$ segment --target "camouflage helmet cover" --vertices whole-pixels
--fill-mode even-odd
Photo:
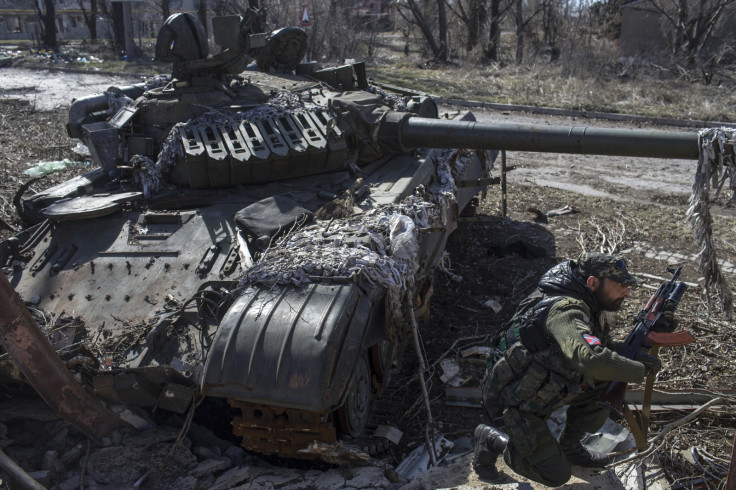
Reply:
[[[600,278],[608,278],[622,284],[633,287],[639,285],[641,281],[629,273],[625,260],[616,256],[603,253],[593,252],[584,252],[580,254],[577,262],[581,273],[585,278],[592,276]]]

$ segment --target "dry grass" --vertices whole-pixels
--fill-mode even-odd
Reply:
[[[22,225],[18,220],[13,204],[13,197],[21,185],[31,178],[22,174],[25,169],[45,160],[61,160],[65,158],[76,159],[71,149],[76,143],[66,135],[67,108],[60,108],[50,112],[37,112],[28,102],[11,99],[0,99],[0,144],[4,150],[0,155],[0,220],[19,230]],[[85,167],[79,167],[75,169],[52,174],[29,188],[28,195],[68,179]],[[7,238],[10,234],[8,229],[0,226],[0,239]]]
[[[379,81],[443,97],[580,110],[635,114],[657,117],[685,118],[716,121],[736,121],[733,109],[736,104],[736,73],[733,68],[721,68],[709,86],[703,83],[697,70],[686,70],[678,65],[636,64],[629,62],[619,62],[613,46],[601,45],[600,49],[579,53],[569,53],[554,64],[540,57],[521,64],[492,65],[467,62],[444,65],[433,64],[428,66],[416,59],[395,61],[369,71],[369,75]]]

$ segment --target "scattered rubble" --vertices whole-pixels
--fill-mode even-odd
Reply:
[[[383,463],[367,461],[360,466],[328,467],[302,464],[300,469],[273,465],[244,451],[238,446],[218,438],[207,429],[194,423],[191,431],[178,444],[179,429],[163,425],[141,431],[126,428],[114,432],[104,441],[102,446],[90,443],[82,433],[57,419],[33,423],[18,413],[9,415],[2,411],[0,417],[7,432],[0,446],[5,446],[6,458],[17,463],[19,471],[43,486],[57,489],[123,487],[140,487],[153,489],[186,488],[226,489],[246,484],[253,488],[286,488],[295,489],[318,488],[399,488],[401,480]],[[0,481],[12,475],[0,461]]]

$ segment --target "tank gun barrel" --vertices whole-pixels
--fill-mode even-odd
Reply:
[[[400,144],[405,148],[431,147],[436,148],[459,148],[600,155],[685,159],[697,159],[699,155],[698,132],[669,132],[649,130],[634,130],[586,127],[582,126],[561,127],[520,124],[489,124],[472,121],[464,122],[416,117],[401,120],[399,130]]]

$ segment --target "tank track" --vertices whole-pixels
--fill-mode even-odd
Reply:
[[[236,400],[229,400],[230,406],[241,410],[241,416],[233,419],[232,423],[234,435],[242,437],[241,446],[249,451],[286,458],[320,459],[320,451],[303,451],[316,441],[330,445],[342,444],[353,447],[370,456],[376,456],[387,451],[391,444],[387,439],[373,435],[378,426],[384,424],[394,424],[399,417],[396,400],[398,387],[391,383],[391,375],[383,384],[373,375],[373,384],[377,394],[373,400],[371,414],[364,431],[356,437],[342,437],[337,428],[335,413],[317,413],[249,403]]]

